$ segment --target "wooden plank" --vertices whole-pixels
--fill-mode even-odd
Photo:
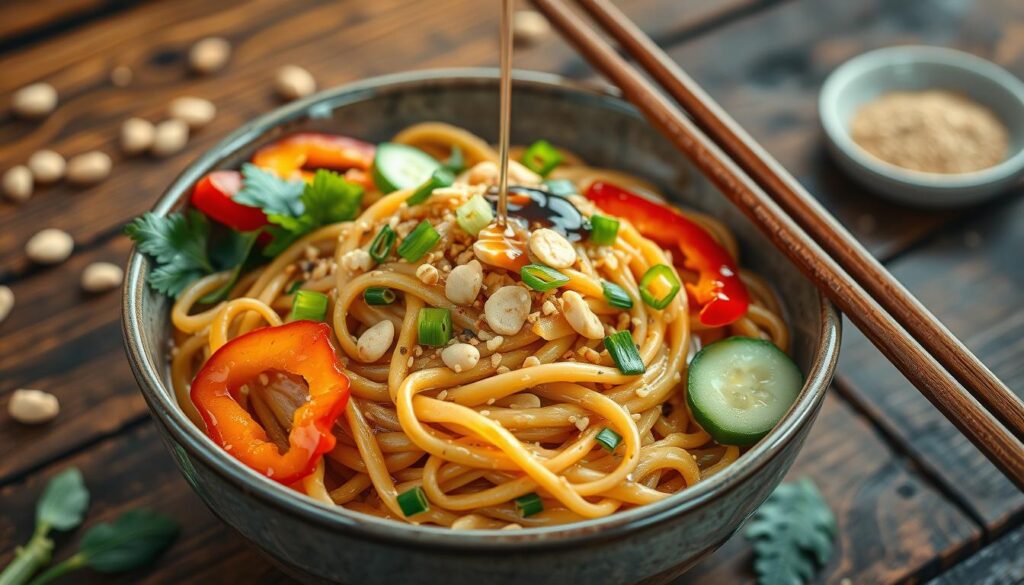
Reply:
[[[1024,245],[1024,198],[1015,199],[956,230],[943,235],[930,244],[903,257],[891,265],[892,272],[1019,395],[1024,393],[1024,268],[1020,255]],[[1024,496],[905,381],[855,329],[846,327],[839,373],[852,389],[851,395],[916,457],[994,531],[1024,519]]]
[[[980,533],[974,524],[907,467],[868,426],[832,395],[828,397],[819,419],[790,476],[812,475],[839,518],[841,539],[836,548],[836,554],[818,583],[838,583],[847,577],[857,583],[889,582],[913,575],[934,573],[940,566],[956,556]],[[12,547],[31,531],[32,504],[45,482],[57,469],[73,464],[81,468],[94,496],[89,523],[110,518],[130,506],[147,506],[177,518],[184,528],[180,541],[155,567],[144,573],[135,573],[112,581],[138,583],[287,582],[264,561],[244,548],[240,539],[210,514],[181,478],[148,422],[140,427],[0,491],[10,515],[0,519],[0,564],[10,557]],[[751,581],[749,547],[740,535],[677,583],[738,583]],[[82,574],[80,583],[100,582],[92,575]],[[66,544],[57,555],[66,554]]]
[[[97,12],[106,7],[121,3],[117,0],[7,0],[4,5],[3,17],[0,21],[0,45],[16,39],[22,40],[43,29]]]
[[[1024,583],[1024,552],[1024,526],[1006,534],[940,576],[928,582],[928,585],[961,585],[965,584],[986,585],[1007,585]]]
[[[287,63],[300,63],[315,74],[323,88],[365,77],[415,68],[496,64],[497,10],[484,10],[476,0],[446,0],[442,3],[411,3],[395,0],[360,3],[276,2],[265,0],[250,3],[187,0],[138,7],[86,26],[60,38],[0,58],[0,94],[42,78],[53,84],[62,97],[61,107],[42,123],[13,120],[0,125],[0,169],[20,163],[33,151],[46,146],[68,156],[98,147],[112,155],[116,163],[113,175],[101,185],[83,190],[61,185],[40,190],[35,197],[18,207],[0,203],[0,271],[11,268],[25,239],[43,224],[64,229],[85,243],[108,236],[132,216],[150,207],[158,194],[189,161],[234,128],[279,104],[270,87],[274,70]],[[213,100],[220,112],[215,121],[196,135],[187,150],[162,162],[144,158],[126,160],[117,153],[116,139],[120,123],[130,115],[160,120],[171,97],[189,94]],[[752,0],[700,0],[669,12],[673,20],[657,19],[660,7],[674,4],[667,0],[633,0],[626,7],[654,30],[667,34],[720,16],[730,7],[743,7]],[[219,75],[200,79],[187,74],[184,56],[193,40],[212,34],[224,35],[235,44],[230,66]],[[519,65],[555,71],[578,57],[555,36],[520,51]],[[136,80],[127,88],[114,88],[106,77],[115,64],[132,67]]]
[[[962,49],[991,59],[1020,76],[1024,76],[1024,29],[1018,24],[1024,17],[1024,3],[995,0],[927,4],[876,0],[849,2],[841,0],[802,0],[780,4],[671,49],[670,54],[761,143],[841,220],[878,257],[889,258],[964,212],[922,211],[886,202],[849,180],[827,157],[817,118],[817,101],[819,86],[833,69],[851,57],[874,48],[900,44],[934,44]]]
[[[181,533],[176,544],[151,567],[120,575],[104,575],[84,570],[64,579],[68,583],[116,583],[133,584],[238,582],[243,583],[290,583],[268,563],[250,549],[242,538],[226,527],[201,502],[176,469],[151,423],[147,422],[143,426],[51,467],[21,482],[0,489],[0,497],[4,503],[4,514],[0,515],[0,566],[6,565],[13,555],[13,548],[31,536],[35,503],[45,484],[54,474],[69,466],[77,466],[82,472],[91,495],[90,510],[84,525],[72,534],[58,536],[55,558],[62,559],[71,554],[85,529],[96,523],[111,520],[128,509],[144,507],[170,516],[181,524]],[[230,575],[232,580],[221,580],[222,575]]]
[[[974,523],[891,450],[877,433],[834,394],[830,394],[787,480],[809,475],[815,481],[837,517],[839,539],[832,559],[813,582],[822,584],[891,583],[933,575],[971,549],[980,532]],[[752,552],[742,533],[738,533],[719,550],[677,581],[675,585],[734,583],[752,583]]]

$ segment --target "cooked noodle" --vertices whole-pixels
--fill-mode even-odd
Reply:
[[[244,277],[226,301],[207,308],[198,300],[227,282],[227,274],[215,274],[195,282],[178,298],[171,315],[176,332],[171,377],[182,409],[201,428],[203,424],[188,396],[190,381],[211,353],[239,334],[283,321],[291,302],[290,287],[296,282],[330,296],[328,318],[353,394],[335,428],[337,444],[309,476],[292,486],[320,502],[395,520],[465,529],[551,525],[606,516],[622,509],[659,501],[725,468],[740,456],[738,447],[718,445],[690,419],[685,400],[686,361],[703,345],[730,335],[766,338],[785,351],[789,335],[777,300],[764,280],[745,270],[740,273],[752,296],[748,313],[727,328],[706,328],[689,312],[687,294],[680,294],[661,312],[637,301],[630,310],[612,308],[602,297],[601,279],[616,283],[637,299],[639,278],[653,265],[673,263],[668,253],[623,220],[613,247],[576,242],[580,259],[563,289],[581,292],[607,331],[630,330],[647,371],[638,377],[620,373],[599,341],[585,338],[566,325],[560,313],[539,310],[561,291],[532,292],[535,311],[520,332],[495,342],[483,316],[482,300],[460,307],[446,299],[443,277],[454,267],[474,258],[469,235],[454,228],[453,210],[481,189],[497,153],[479,137],[443,123],[424,123],[403,130],[393,141],[414,145],[442,159],[457,145],[470,166],[451,188],[437,190],[426,203],[409,207],[404,202],[412,190],[367,194],[367,205],[356,221],[329,225],[304,236],[262,269]],[[280,449],[285,449],[293,412],[306,399],[303,380],[268,371],[242,388],[240,400]],[[352,267],[351,252],[365,248],[384,224],[403,236],[424,217],[438,229],[442,241],[416,264],[396,260],[367,270]],[[457,372],[445,366],[437,349],[416,345],[416,315],[423,306],[450,309],[459,341],[474,344],[481,356],[476,366]],[[582,192],[593,180],[611,179],[638,192],[657,197],[654,185],[624,173],[589,167],[567,152],[566,161],[552,176],[571,179]],[[380,361],[362,363],[357,346],[358,334],[384,319],[395,325],[395,343]],[[406,519],[395,496],[420,485],[431,503],[428,511]],[[736,241],[724,225],[707,215],[686,214],[709,231],[735,257]],[[399,302],[389,306],[367,306],[362,295],[368,287],[386,287],[401,293]],[[545,511],[525,518],[517,514],[514,499],[533,492],[542,496]],[[622,445],[614,454],[602,449],[594,437],[605,426],[622,436]],[[512,281],[499,270],[485,272],[483,297]],[[443,280],[428,286],[415,275],[421,263],[430,263],[439,269]],[[536,180],[522,167],[512,169],[512,183]],[[594,212],[592,204],[579,196],[572,200],[585,216]],[[696,278],[680,270],[682,279]]]

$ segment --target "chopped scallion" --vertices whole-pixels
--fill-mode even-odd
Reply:
[[[380,230],[371,243],[369,250],[370,256],[378,263],[384,262],[390,254],[396,239],[396,235],[390,226],[385,225]]]
[[[605,427],[595,436],[595,440],[610,452],[614,451],[621,442],[623,437],[610,428]]]
[[[557,270],[541,264],[530,264],[523,267],[520,271],[520,275],[524,283],[534,290],[544,292],[557,288],[569,282],[569,278]]]
[[[440,240],[440,235],[427,220],[423,220],[414,229],[399,245],[397,250],[397,254],[409,262],[416,262]]]
[[[547,187],[550,194],[561,197],[566,197],[569,195],[580,193],[574,182],[567,179],[549,179],[544,181],[544,183]]]
[[[462,172],[466,168],[465,159],[461,149],[458,145],[453,145],[449,157],[443,164],[444,168],[455,174]]]
[[[602,286],[605,298],[609,305],[617,308],[628,309],[633,308],[633,300],[623,288],[612,282],[602,281]]]
[[[290,321],[304,320],[323,321],[326,315],[328,304],[328,296],[319,292],[308,290],[299,290],[294,294],[292,308],[289,317]]]
[[[520,516],[525,518],[536,514],[542,512],[544,508],[543,502],[538,494],[532,492],[515,499],[515,505]]]
[[[640,294],[645,303],[651,307],[660,310],[665,308],[669,305],[681,288],[680,281],[671,267],[663,264],[659,264],[649,268],[640,281]]]
[[[455,179],[454,173],[444,168],[438,168],[432,172],[431,176],[421,185],[415,191],[405,202],[410,206],[421,204],[428,199],[435,189],[451,186]]]
[[[370,287],[364,290],[364,300],[369,305],[388,305],[393,303],[397,297],[395,293],[392,289],[384,287]]]
[[[483,197],[479,195],[475,195],[462,205],[456,209],[456,217],[458,225],[465,231],[470,234],[476,236],[481,230],[489,225],[494,219],[494,215],[490,203]]]
[[[549,173],[563,161],[561,153],[546,140],[538,140],[529,146],[523,154],[521,161],[526,167],[540,175],[545,176]]]
[[[629,331],[623,330],[604,338],[604,345],[611,356],[613,361],[622,373],[628,375],[636,375],[644,373],[646,369],[638,350]]]
[[[303,280],[297,280],[290,285],[286,291],[286,294],[293,294],[300,289],[304,282]]]
[[[404,516],[409,517],[422,513],[429,510],[430,506],[424,491],[419,485],[407,491],[400,494],[398,494],[396,500]]]
[[[424,308],[419,311],[417,320],[418,334],[418,344],[434,347],[441,347],[447,344],[452,336],[453,326],[450,311],[445,308]]]
[[[591,233],[589,238],[592,243],[599,245],[611,245],[615,243],[620,223],[619,220],[603,215],[595,214],[590,218],[591,228]]]

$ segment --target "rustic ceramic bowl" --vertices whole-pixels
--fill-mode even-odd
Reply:
[[[410,526],[324,506],[295,493],[241,465],[192,425],[176,404],[168,375],[169,300],[152,292],[146,285],[149,262],[136,252],[129,260],[123,310],[123,322],[128,358],[163,437],[188,482],[214,512],[294,576],[309,582],[400,585],[444,582],[448,585],[602,583],[656,583],[671,579],[724,542],[776,486],[793,461],[810,428],[831,378],[838,353],[840,324],[836,312],[817,290],[680,155],[629,106],[606,89],[584,88],[547,75],[519,73],[515,81],[513,142],[523,143],[544,137],[575,151],[594,164],[628,170],[656,181],[681,204],[698,208],[725,219],[742,241],[745,265],[754,266],[778,287],[793,334],[792,354],[806,376],[806,384],[794,406],[770,434],[725,471],[659,503],[626,511],[606,518],[557,527],[504,531],[457,532],[428,526]],[[191,164],[156,204],[155,212],[162,215],[185,204],[192,185],[212,168],[238,166],[258,145],[295,130],[322,130],[382,142],[407,125],[428,119],[452,122],[494,140],[497,126],[497,79],[494,70],[452,70],[401,74],[373,79],[328,91],[277,110],[243,127]]]

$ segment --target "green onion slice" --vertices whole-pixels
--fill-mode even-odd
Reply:
[[[441,347],[447,344],[452,337],[453,327],[450,311],[445,308],[424,308],[419,311],[417,320],[418,334],[418,344],[434,347]]]
[[[633,308],[633,300],[623,288],[612,282],[602,281],[602,285],[604,296],[609,305],[616,308],[629,309]]]
[[[443,167],[452,173],[456,174],[461,172],[466,169],[465,159],[461,148],[457,145],[453,145],[448,159],[443,163]]]
[[[438,168],[432,172],[431,176],[421,185],[415,191],[405,202],[410,206],[421,204],[428,199],[435,189],[451,186],[454,182],[455,178],[454,174],[450,171],[444,168]]]
[[[387,305],[391,304],[396,300],[397,296],[392,289],[384,287],[370,287],[364,290],[364,300],[369,305]]]
[[[458,225],[465,231],[470,234],[476,236],[481,230],[489,225],[494,219],[494,215],[490,203],[483,197],[479,195],[475,195],[462,205],[456,209],[456,217]]]
[[[397,254],[409,262],[416,262],[440,240],[440,235],[427,220],[423,220],[416,227],[399,245],[397,250]]]
[[[374,238],[370,245],[369,252],[370,256],[378,263],[383,263],[390,254],[396,239],[396,234],[389,225],[384,225]]]
[[[538,140],[529,146],[523,154],[521,161],[526,167],[540,175],[545,176],[563,161],[561,153],[546,140]]]
[[[595,440],[610,452],[614,451],[621,442],[623,437],[610,428],[605,427],[595,436]]]
[[[430,507],[426,496],[421,486],[417,486],[396,496],[397,502],[404,516],[408,517],[428,511]]]
[[[560,197],[566,197],[573,194],[578,194],[579,191],[574,182],[568,179],[549,179],[544,181],[544,183],[547,187],[550,194]]]
[[[523,282],[536,291],[545,292],[561,286],[569,282],[569,277],[554,269],[544,265],[538,264],[530,264],[523,267],[519,272]]]
[[[286,294],[293,294],[299,290],[305,281],[301,280],[297,280],[292,283],[287,289]]]
[[[640,294],[645,303],[652,308],[660,310],[665,308],[669,305],[681,288],[680,282],[673,269],[663,263],[650,267],[643,276],[640,283]]]
[[[292,308],[289,317],[290,321],[304,320],[323,321],[326,315],[328,304],[328,298],[326,294],[309,290],[299,290],[294,294]]]
[[[515,505],[520,516],[525,518],[536,514],[542,512],[544,508],[543,502],[537,493],[532,492],[515,499]]]
[[[644,373],[646,369],[638,350],[629,331],[623,330],[604,338],[604,346],[608,351],[617,367],[623,374],[630,375],[636,375]]]
[[[589,238],[592,243],[599,245],[611,245],[615,243],[620,223],[619,220],[603,215],[595,214],[590,218],[591,228],[591,233]]]

